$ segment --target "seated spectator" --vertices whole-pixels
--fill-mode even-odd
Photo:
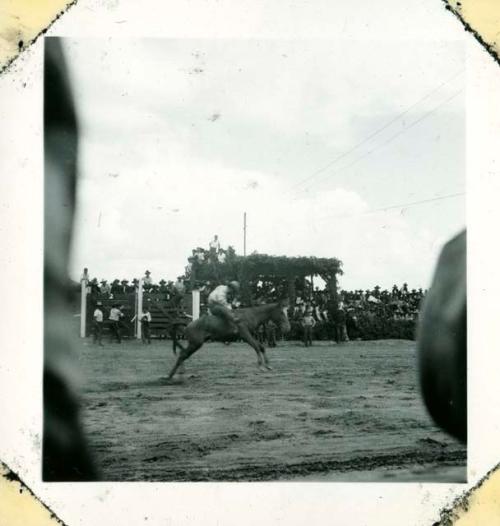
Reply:
[[[182,277],[178,276],[177,280],[174,285],[174,290],[178,293],[176,294],[183,295],[185,292],[185,285],[183,279],[182,281]]]
[[[100,292],[102,295],[109,296],[111,292],[111,287],[107,281],[105,280],[101,280]]]
[[[95,295],[99,294],[100,292],[98,281],[96,278],[93,278],[89,283],[90,290],[90,294]]]
[[[153,284],[153,280],[152,280],[150,271],[148,270],[146,270],[144,275],[142,279],[143,285],[144,290],[149,290]]]
[[[129,289],[130,287],[128,281],[128,279],[122,279],[120,283],[120,294],[126,294],[131,291]]]
[[[193,250],[193,254],[196,259],[197,263],[201,264],[202,263],[204,262],[206,258],[206,254],[204,250],[201,248],[199,248],[194,251]]]
[[[120,294],[122,290],[120,286],[120,282],[118,279],[114,279],[111,285],[111,294],[116,295],[116,294]]]

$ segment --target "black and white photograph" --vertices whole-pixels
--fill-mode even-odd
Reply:
[[[261,481],[326,482],[467,482],[467,463],[465,195],[466,147],[465,49],[462,41],[224,38],[47,38],[44,43],[44,404],[42,476],[44,481],[236,482]]]

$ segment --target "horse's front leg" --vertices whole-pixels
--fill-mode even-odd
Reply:
[[[264,370],[264,361],[262,355],[261,344],[256,341],[253,337],[248,329],[243,326],[239,326],[239,333],[241,338],[252,347],[253,347],[256,352],[257,356],[258,363],[257,363],[259,370]]]

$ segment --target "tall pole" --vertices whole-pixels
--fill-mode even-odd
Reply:
[[[247,216],[246,212],[244,212],[243,225],[243,255],[246,256],[246,243],[247,225]]]
[[[136,316],[136,328],[137,326],[136,333],[136,339],[142,339],[142,328],[141,317],[143,310],[143,278],[140,278],[136,292],[137,293]]]
[[[88,269],[84,268],[83,274],[81,280],[81,303],[80,310],[81,314],[80,323],[80,337],[85,339],[86,335],[87,308],[87,293],[88,277],[89,279],[88,273]]]
[[[200,290],[196,289],[192,290],[192,318],[193,320],[197,320],[200,316]]]

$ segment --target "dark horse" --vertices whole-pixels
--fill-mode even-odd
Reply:
[[[254,348],[257,354],[258,366],[260,370],[271,369],[264,346],[256,340],[252,334],[257,328],[261,324],[271,320],[277,324],[283,333],[289,332],[290,326],[287,313],[288,301],[279,301],[281,302],[240,309],[235,312],[239,320],[236,328],[217,316],[211,315],[205,315],[188,324],[184,332],[184,336],[188,343],[187,347],[181,346],[179,342],[174,340],[174,353],[176,345],[182,348],[175,363],[167,378],[171,379],[182,364],[208,340],[220,341],[224,342],[231,341],[238,337]]]

